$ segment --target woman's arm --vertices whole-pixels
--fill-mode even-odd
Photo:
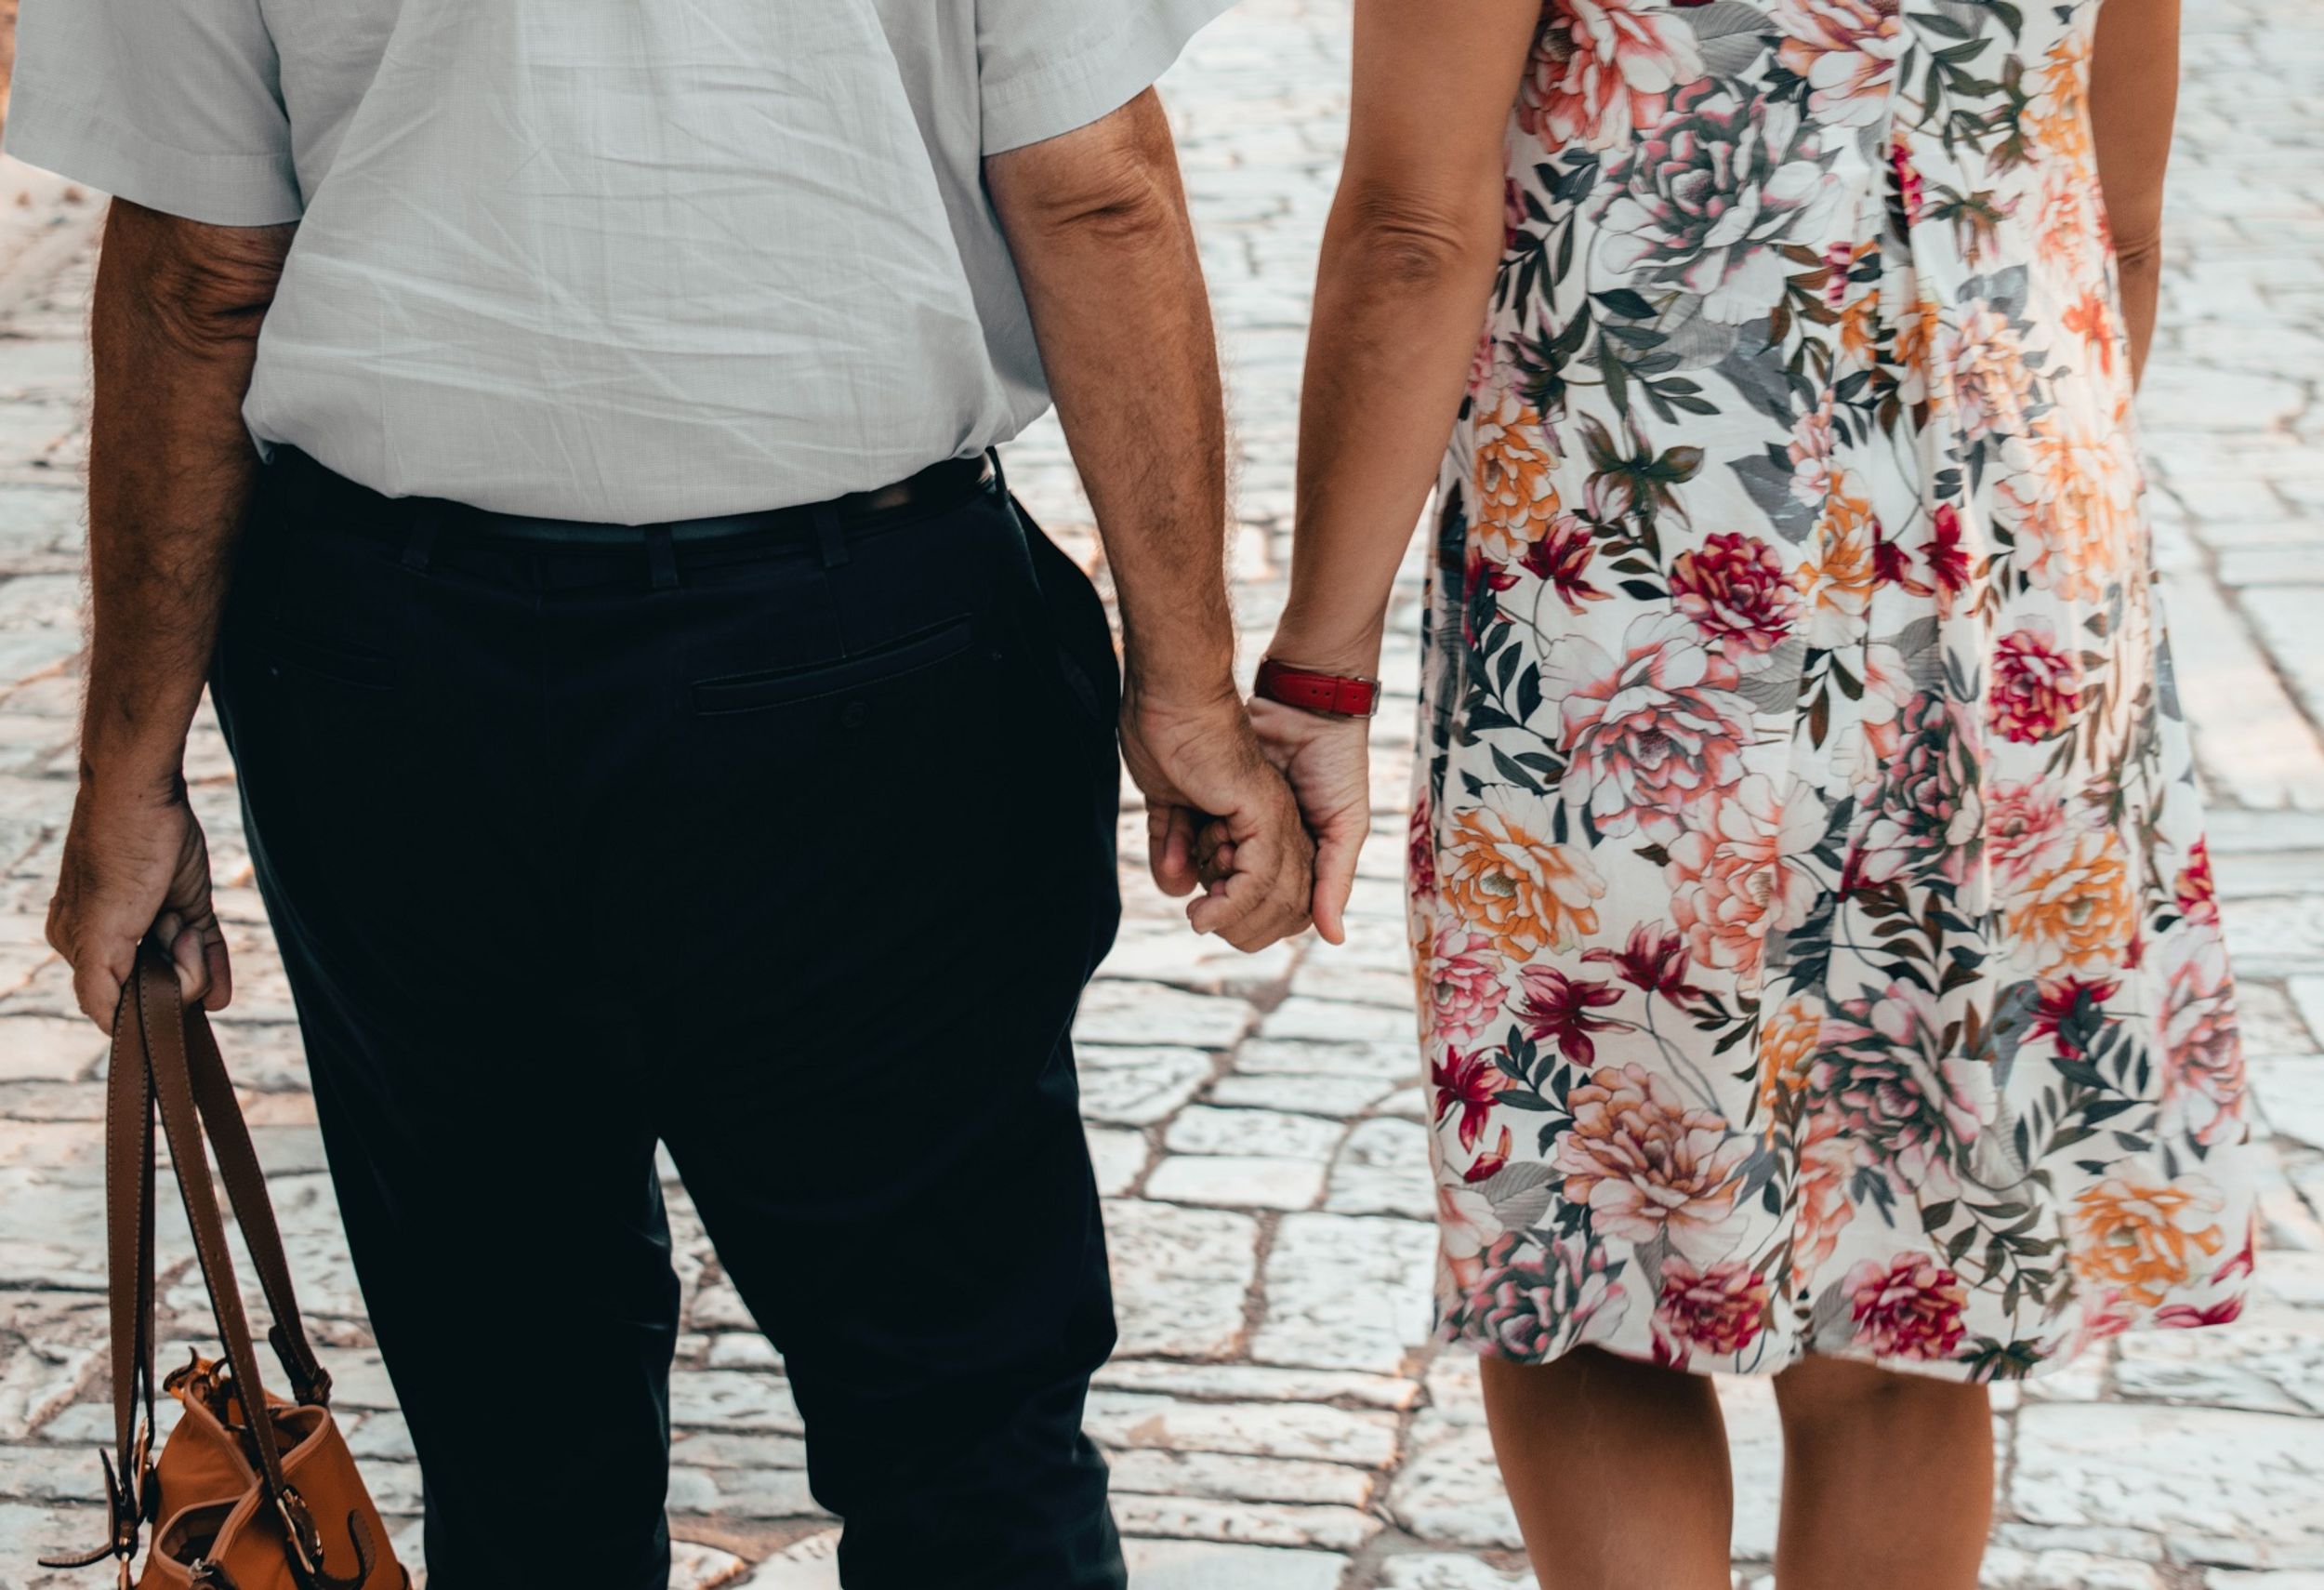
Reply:
[[[1325,235],[1302,400],[1292,581],[1270,655],[1294,666],[1341,674],[1375,674],[1394,575],[1445,454],[1503,242],[1504,135],[1541,8],[1538,0],[1357,0],[1352,127],[1344,175]],[[1287,776],[1317,848],[1312,916],[1324,937],[1337,944],[1371,815],[1366,725],[1259,700],[1251,715],[1269,754]]]
[[[1539,0],[1356,0],[1352,125],[1344,174],[1325,234],[1306,368],[1299,450],[1297,517],[1291,590],[1273,654],[1294,666],[1367,675],[1376,669],[1382,624],[1396,570],[1442,461],[1503,244],[1504,134],[1540,12]]]
[[[2164,183],[2178,91],[2180,0],[2105,0],[2096,32],[2092,71],[2091,111],[2101,186],[2119,257],[2123,309],[2134,378],[2143,372],[2155,327],[2161,273],[2161,232]]]

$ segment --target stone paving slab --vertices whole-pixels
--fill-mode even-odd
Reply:
[[[2159,553],[2212,826],[2261,1110],[2277,1150],[2255,1304],[2232,1329],[2111,1343],[2054,1379],[1995,1394],[2003,1464],[1991,1590],[2324,1590],[2324,19],[2304,0],[2187,0],[2188,79],[2173,179],[2164,326],[2144,402]],[[1427,1347],[1431,1192],[1401,916],[1401,805],[1410,750],[1417,568],[1408,565],[1386,666],[1393,701],[1378,725],[1377,825],[1344,948],[1296,944],[1248,960],[1188,934],[1134,865],[1124,868],[1129,920],[1076,1033],[1123,1311],[1123,1349],[1093,1391],[1090,1427],[1113,1453],[1133,1569],[1143,1590],[1532,1590],[1478,1411],[1473,1364]],[[82,1030],[40,927],[71,790],[76,703],[86,307],[97,199],[2,163],[0,248],[0,1590],[58,1590],[93,1579],[32,1570],[33,1555],[91,1532],[92,1446],[104,1440],[99,1043]],[[1236,606],[1256,644],[1282,598],[1298,390],[1314,255],[1344,139],[1348,0],[1245,0],[1168,80],[1233,384],[1240,503]],[[670,1210],[685,1298],[671,1494],[683,1585],[831,1590],[832,1527],[806,1490],[801,1427],[775,1352],[757,1334],[675,1180]],[[205,714],[189,761],[235,939],[239,999],[223,1029],[359,1453],[414,1556],[418,1477],[341,1249],[287,996],[248,878],[228,762]],[[1739,1584],[1766,1586],[1781,1443],[1764,1383],[1723,1385],[1737,1466]],[[1010,452],[1011,484],[1067,546],[1094,563],[1096,544],[1061,436],[1046,423]],[[180,1216],[164,1227],[170,1338],[204,1331]]]

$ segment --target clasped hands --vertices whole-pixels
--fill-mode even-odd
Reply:
[[[1255,952],[1314,925],[1329,943],[1345,941],[1344,915],[1370,815],[1367,728],[1364,721],[1331,718],[1261,699],[1246,704],[1229,692],[1195,700],[1168,699],[1140,689],[1133,671],[1125,690],[1121,741],[1129,772],[1145,796],[1151,871],[1157,885],[1173,898],[1192,896],[1187,918],[1196,932],[1219,936],[1244,952]]]

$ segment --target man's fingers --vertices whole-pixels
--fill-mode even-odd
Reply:
[[[206,1010],[216,1012],[228,1008],[232,999],[232,980],[230,956],[221,927],[203,938],[201,947],[207,978],[204,1005]]]
[[[1173,804],[1150,804],[1147,816],[1150,846],[1150,868],[1155,883],[1166,894],[1180,898],[1192,893],[1199,882],[1195,858],[1195,825],[1192,814],[1183,806]]]
[[[1287,844],[1276,834],[1263,830],[1233,845],[1234,870],[1188,907],[1189,922],[1197,932],[1220,936],[1239,949],[1254,951],[1301,930],[1308,922],[1309,883],[1300,844]]]
[[[206,1005],[213,987],[203,929],[191,923],[171,927],[162,925],[170,922],[171,914],[165,913],[162,924],[157,924],[157,935],[167,949],[175,969],[181,1003]]]
[[[122,975],[99,963],[97,957],[83,957],[74,971],[73,988],[76,1004],[83,1014],[109,1035],[112,1030],[124,983]]]

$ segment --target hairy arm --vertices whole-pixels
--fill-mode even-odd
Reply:
[[[2164,187],[2179,86],[2180,0],[2107,0],[2099,16],[2092,67],[2091,111],[2101,186],[2118,253],[2123,309],[2134,375],[2143,374],[2155,329],[2160,285]]]
[[[1195,926],[1252,948],[1304,925],[1309,855],[1288,791],[1264,760],[1234,686],[1235,626],[1224,576],[1227,514],[1223,405],[1213,325],[1167,117],[1152,90],[1086,128],[989,159],[986,179],[1028,298],[1047,376],[1098,523],[1120,603],[1125,651],[1124,752],[1132,775],[1147,796],[1155,877],[1167,891],[1186,894],[1197,882],[1196,840],[1211,817],[1222,821],[1230,871],[1189,912]]]
[[[76,998],[86,1014],[107,1026],[141,938],[158,924],[177,959],[187,992],[221,1006],[230,994],[224,943],[210,908],[207,855],[186,802],[181,765],[187,734],[205,684],[224,599],[232,550],[259,463],[239,413],[249,383],[257,338],[295,229],[209,227],[115,200],[106,221],[91,323],[95,377],[88,489],[92,610],[78,792],[49,928],[51,941],[74,966]]]
[[[1344,674],[1374,675],[1394,576],[1441,464],[1479,336],[1503,238],[1505,178],[1503,135],[1539,15],[1538,0],[1357,0],[1352,126],[1344,176],[1325,232],[1301,417],[1297,516],[1290,591],[1270,654],[1290,665]],[[1314,913],[1320,931],[1337,943],[1369,819],[1368,762],[1363,728],[1259,701],[1252,709],[1271,755],[1287,775],[1318,845]]]

